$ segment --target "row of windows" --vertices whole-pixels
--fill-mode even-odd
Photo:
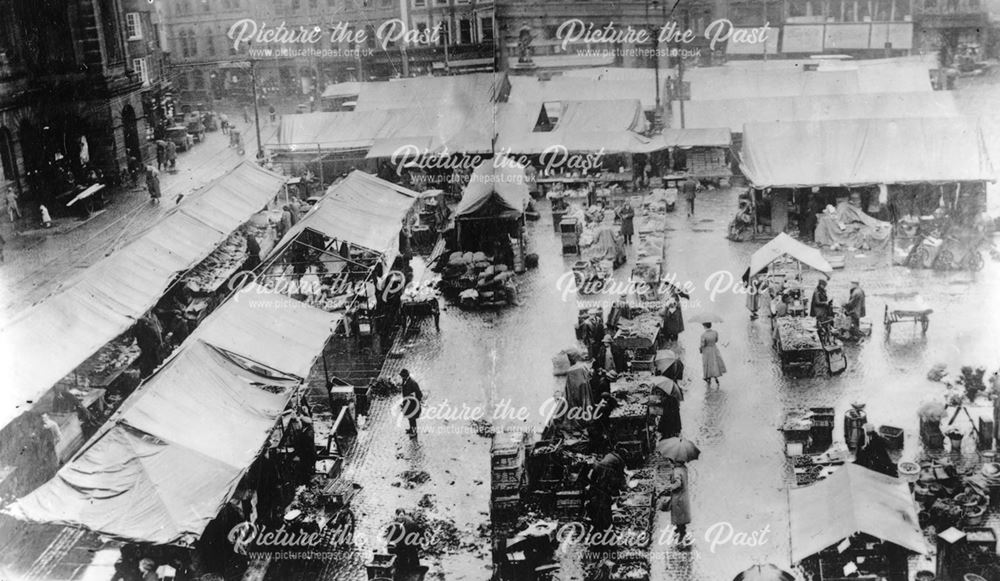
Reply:
[[[902,21],[911,15],[910,0],[793,0],[786,3],[776,2],[734,2],[729,5],[729,17],[736,25],[756,25],[768,20],[777,21],[785,17],[799,19],[813,19],[819,21],[847,22],[884,21]]]
[[[241,8],[241,0],[174,0],[174,14],[179,15],[185,15],[195,13],[196,11],[205,12],[211,12],[221,10],[235,10]]]

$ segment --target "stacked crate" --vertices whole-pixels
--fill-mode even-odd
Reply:
[[[524,445],[519,441],[512,441],[508,439],[509,435],[498,434],[494,436],[494,440],[491,448],[491,521],[496,522],[511,520],[516,517],[520,506],[520,487],[522,479],[524,460]]]
[[[726,165],[725,154],[723,150],[718,148],[710,148],[691,151],[687,155],[687,171],[697,175],[710,175],[719,173]]]

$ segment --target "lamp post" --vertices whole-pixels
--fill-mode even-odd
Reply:
[[[259,107],[257,91],[257,84],[255,70],[255,62],[252,53],[248,54],[249,60],[249,66],[251,79],[252,101],[253,99],[255,128],[256,133],[257,149],[256,159],[259,161],[264,159],[264,154],[262,146],[259,117]],[[249,42],[247,46],[253,46]]]

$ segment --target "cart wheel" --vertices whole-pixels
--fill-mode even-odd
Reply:
[[[922,268],[926,268],[930,266],[928,263],[930,257],[928,249],[922,246],[914,250],[911,260],[911,266]]]
[[[985,262],[980,252],[977,250],[971,253],[967,259],[967,263],[968,269],[974,272],[980,271],[985,267]]]
[[[954,261],[954,254],[949,250],[942,250],[938,256],[934,264],[934,268],[938,270],[946,270],[951,268]]]

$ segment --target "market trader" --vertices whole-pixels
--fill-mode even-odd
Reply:
[[[417,420],[420,416],[422,404],[423,395],[418,384],[411,376],[407,369],[402,369],[399,373],[402,380],[401,388],[403,398],[401,408],[402,415],[408,420],[409,427],[405,432],[414,438],[417,434]]]
[[[699,185],[689,173],[680,185],[681,192],[688,205],[687,217],[694,217],[696,192],[699,188]]]
[[[809,315],[816,318],[819,325],[823,326],[827,326],[830,321],[831,306],[826,289],[827,283],[825,279],[820,279],[811,297]]]
[[[860,324],[860,319],[866,316],[866,299],[865,294],[858,281],[852,281],[850,293],[848,301],[844,304],[845,313],[850,317],[851,325],[851,333],[852,337],[857,338],[861,337]]]

